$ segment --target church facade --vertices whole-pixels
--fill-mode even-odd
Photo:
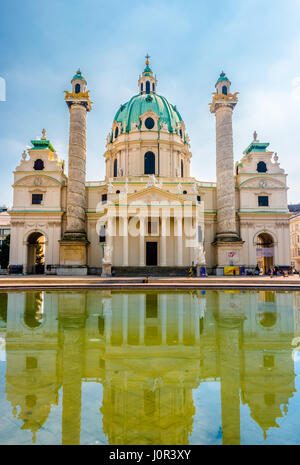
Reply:
[[[120,107],[115,116],[107,141],[104,156],[106,167],[105,179],[91,182],[86,180],[86,160],[87,114],[92,108],[86,81],[79,69],[73,78],[71,92],[66,91],[65,99],[70,115],[68,173],[43,129],[41,140],[32,140],[32,148],[23,152],[21,160],[14,173],[14,196],[11,211],[11,242],[10,263],[11,271],[17,273],[85,274],[89,273],[106,275],[145,272],[172,274],[186,273],[188,266],[205,266],[209,273],[239,273],[241,269],[253,269],[258,265],[265,273],[272,266],[286,267],[290,265],[289,228],[289,212],[287,202],[287,176],[279,164],[277,154],[268,150],[269,144],[258,141],[256,133],[238,163],[234,163],[232,113],[238,101],[237,93],[231,93],[231,83],[222,71],[216,84],[209,110],[216,118],[216,183],[201,181],[192,176],[190,142],[183,119],[175,105],[170,104],[166,98],[157,94],[157,80],[152,71],[147,57],[146,66],[138,81],[138,93]]]

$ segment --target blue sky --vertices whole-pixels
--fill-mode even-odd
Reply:
[[[72,0],[9,0],[0,0],[0,76],[6,80],[6,102],[0,101],[0,150],[1,162],[0,181],[1,187],[0,204],[12,205],[12,172],[19,163],[23,149],[46,128],[48,136],[61,158],[68,158],[68,111],[64,101],[64,90],[70,90],[70,80],[79,66],[88,82],[91,98],[94,103],[92,112],[88,115],[87,168],[87,180],[103,180],[105,165],[103,156],[107,134],[111,128],[114,116],[119,106],[137,92],[137,80],[144,67],[144,57],[147,52],[151,55],[150,64],[158,79],[158,93],[165,96],[181,113],[191,140],[192,161],[191,174],[204,181],[215,181],[215,122],[208,105],[219,73],[224,69],[232,83],[232,90],[240,93],[233,120],[235,160],[241,158],[242,152],[251,141],[255,129],[261,142],[270,142],[270,149],[279,153],[279,161],[288,174],[289,202],[300,202],[300,59],[300,0],[214,0],[171,0],[132,1]]]

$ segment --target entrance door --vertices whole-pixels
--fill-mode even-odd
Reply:
[[[149,266],[157,266],[157,242],[146,242],[146,265]]]

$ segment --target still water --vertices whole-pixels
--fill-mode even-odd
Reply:
[[[228,291],[157,292],[102,291],[22,292],[0,293],[0,444],[115,444],[119,445],[248,444],[300,444],[300,292]]]

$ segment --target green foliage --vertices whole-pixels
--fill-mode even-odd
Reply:
[[[36,247],[36,260],[35,264],[38,265],[43,265],[44,263],[44,255],[42,246],[38,243]]]
[[[9,259],[10,241],[10,235],[8,235],[3,241],[3,242],[0,247],[0,265],[2,269],[6,269],[8,267]]]

